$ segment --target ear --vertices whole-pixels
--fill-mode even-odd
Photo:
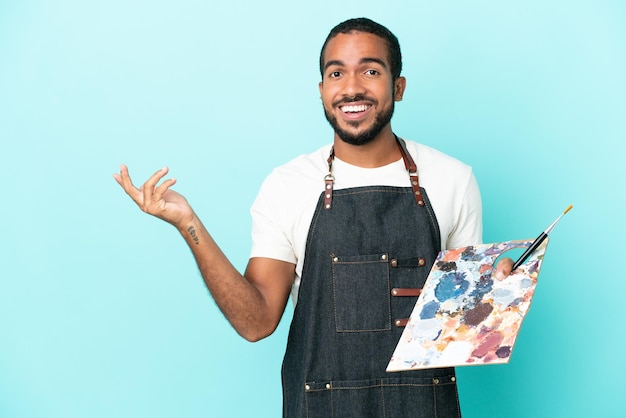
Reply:
[[[406,87],[406,78],[401,76],[395,80],[394,85],[394,100],[397,101],[401,101]]]
[[[323,86],[323,81],[320,81],[319,84],[319,89],[320,97],[322,96]]]

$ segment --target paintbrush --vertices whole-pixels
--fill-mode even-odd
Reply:
[[[565,211],[544,231],[538,236],[528,248],[513,265],[512,270],[516,269],[529,258],[529,257],[539,246],[548,236],[548,235],[556,225],[561,218],[569,211],[572,209],[573,205],[569,205]]]

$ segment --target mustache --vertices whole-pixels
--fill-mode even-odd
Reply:
[[[341,99],[334,102],[333,103],[333,107],[339,106],[344,104],[348,104],[360,101],[368,101],[374,103],[376,103],[376,99],[360,94],[353,96],[347,96]]]

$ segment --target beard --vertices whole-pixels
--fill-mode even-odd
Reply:
[[[324,105],[324,113],[327,120],[332,127],[339,138],[346,143],[351,145],[360,146],[367,144],[374,140],[382,130],[386,126],[389,124],[393,115],[395,105],[393,101],[392,102],[391,107],[381,113],[377,114],[373,123],[369,128],[362,132],[354,134],[342,129],[339,125],[335,116],[328,111]],[[347,124],[357,129],[363,122],[359,121],[348,121]],[[353,101],[362,100],[358,97],[349,101],[342,101],[342,103],[349,103]]]

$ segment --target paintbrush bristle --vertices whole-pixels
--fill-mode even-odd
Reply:
[[[573,205],[569,205],[565,211],[562,213],[565,214],[573,208]]]

